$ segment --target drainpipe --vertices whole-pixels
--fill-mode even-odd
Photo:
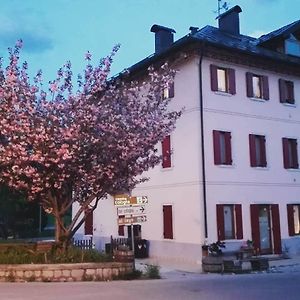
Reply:
[[[206,176],[205,159],[205,155],[204,134],[204,130],[203,109],[203,95],[202,74],[202,66],[204,47],[204,43],[202,43],[199,53],[199,78],[200,108],[200,126],[201,146],[201,150],[202,168],[203,188],[202,193],[203,191],[203,196],[204,218],[204,228],[205,238],[208,238],[207,213],[207,202],[206,195],[207,197],[206,184]]]

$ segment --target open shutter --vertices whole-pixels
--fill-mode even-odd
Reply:
[[[268,100],[269,100],[269,90],[268,77],[266,76],[262,76],[262,82],[263,88],[262,86],[263,95],[263,99]]]
[[[94,211],[90,210],[86,212],[85,213],[85,217],[86,217],[84,225],[84,234],[87,235],[92,235],[93,233],[93,212]]]
[[[292,159],[293,165],[292,167],[296,169],[298,169],[299,166],[298,161],[298,156],[297,145],[297,141],[298,140],[294,139],[292,141]]]
[[[271,205],[272,217],[273,234],[274,242],[274,253],[277,254],[281,254],[282,251],[281,246],[281,240],[280,223],[279,208],[278,204],[273,204]]]
[[[250,159],[250,163],[251,167],[255,167],[257,166],[256,155],[255,139],[255,135],[251,134],[249,134],[249,143]]]
[[[286,91],[286,87],[285,80],[281,79],[279,79],[279,89],[280,101],[281,103],[285,103],[287,98]]]
[[[294,82],[290,81],[289,82],[289,88],[288,86],[289,90],[290,97],[289,102],[290,104],[294,104],[295,103],[294,90]]]
[[[253,82],[252,80],[253,74],[249,72],[247,72],[246,75],[246,83],[247,93],[247,97],[251,97],[249,98],[253,97]]]
[[[162,157],[163,161],[162,162],[162,166],[163,168],[167,168],[171,167],[171,148],[170,135],[167,135],[162,142]]]
[[[216,205],[216,209],[217,223],[217,231],[218,241],[224,240],[225,238],[224,218],[224,210],[223,205]]]
[[[225,149],[226,155],[226,164],[232,164],[232,158],[231,141],[231,133],[229,132],[225,132],[225,145],[226,151]]]
[[[221,157],[220,140],[220,132],[215,130],[213,130],[213,138],[214,154],[214,163],[217,165],[221,164]]]
[[[169,91],[169,98],[173,98],[175,93],[173,92],[175,92],[174,89],[174,82],[170,84]]]
[[[285,169],[286,169],[290,168],[289,157],[289,139],[287,138],[282,138],[283,150],[283,164]]]
[[[262,167],[266,167],[267,166],[266,153],[266,141],[265,136],[261,136],[260,139],[260,148],[261,154],[260,152],[261,158],[261,165]]]
[[[173,229],[172,212],[172,205],[164,205],[163,208],[163,235],[165,239],[173,239]]]
[[[288,224],[288,228],[289,236],[294,236],[295,234],[294,216],[294,209],[293,204],[287,204],[287,214]]]
[[[236,89],[235,74],[235,70],[230,68],[228,69],[227,70],[228,74],[229,86],[229,93],[233,95],[236,94]]]
[[[260,251],[260,238],[259,219],[259,206],[255,204],[251,204],[250,206],[251,220],[251,225],[252,239],[255,251],[256,251],[258,255]]]
[[[236,229],[236,238],[239,239],[243,239],[243,231],[242,214],[242,206],[241,204],[237,204],[233,207],[235,207]]]
[[[211,80],[211,90],[214,91],[218,91],[218,87],[217,70],[217,66],[211,64],[210,66]]]

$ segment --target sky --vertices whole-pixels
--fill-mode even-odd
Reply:
[[[113,46],[120,43],[121,47],[114,61],[112,69],[112,76],[136,63],[154,52],[154,34],[150,32],[151,25],[157,24],[176,29],[175,41],[190,32],[188,27],[193,26],[201,28],[207,25],[217,26],[216,15],[219,0],[0,0],[1,7],[0,14],[0,57],[8,58],[7,48],[13,46],[20,37],[24,43],[21,60],[29,63],[30,76],[33,76],[41,68],[46,82],[55,78],[57,70],[69,59],[72,64],[76,81],[77,74],[83,70],[85,65],[84,56],[88,49],[93,55],[93,62],[96,63],[110,52]],[[300,0],[228,0],[229,8],[239,4],[242,9],[240,16],[241,33],[257,37],[300,19]]]

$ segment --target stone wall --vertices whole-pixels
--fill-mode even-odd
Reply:
[[[64,264],[30,264],[8,265],[0,265],[0,281],[20,282],[29,281],[51,282],[54,281],[58,282],[75,281],[105,281],[114,279],[133,271],[133,263],[127,262],[122,263],[118,262],[111,262],[107,263],[86,263]]]

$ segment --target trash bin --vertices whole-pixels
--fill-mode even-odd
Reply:
[[[138,258],[148,258],[149,254],[149,244],[148,240],[144,239],[140,239],[135,241],[135,257]]]

